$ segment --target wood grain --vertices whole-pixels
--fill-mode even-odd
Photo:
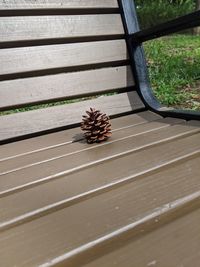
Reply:
[[[102,36],[123,35],[124,33],[121,17],[119,14],[106,14],[102,15],[93,15],[57,16],[35,16],[13,17],[0,17],[0,44],[4,42],[22,41],[39,40],[49,39],[64,38],[76,38],[94,36]]]
[[[111,138],[108,143],[104,143],[98,146],[90,147],[85,141],[82,147],[77,143],[67,147],[64,154],[62,149],[60,156],[45,159],[35,163],[33,158],[33,164],[20,167],[4,174],[0,175],[0,197],[10,194],[8,195],[30,188],[59,179],[72,174],[83,173],[85,178],[86,173],[90,173],[91,170],[100,165],[103,172],[104,170],[101,164],[105,164],[107,160],[113,160],[117,163],[119,158],[124,165],[123,157],[132,153],[137,155],[141,151],[147,151],[152,147],[160,145],[163,143],[167,143],[173,140],[177,140],[199,132],[200,128],[199,127],[184,125],[176,125],[170,127],[155,129],[155,131],[149,131],[134,135],[134,129],[132,129],[132,135],[124,136],[113,140],[117,140],[113,143]],[[197,151],[199,152],[199,141],[196,141],[196,136],[192,140],[196,142],[192,147],[187,148],[187,154]],[[173,149],[170,153],[167,151],[172,160],[175,150]],[[181,153],[180,156],[185,154],[186,150],[182,151],[177,151],[177,153]],[[150,163],[154,163],[158,167],[157,161],[153,161],[150,157]],[[147,161],[145,161],[146,167],[147,169]],[[120,149],[123,145],[123,151]],[[141,162],[142,166],[145,163]]]
[[[49,108],[26,112],[11,115],[1,116],[0,119],[0,140],[4,140],[25,135],[52,129],[66,126],[79,123],[81,121],[81,117],[89,107],[93,106],[103,111],[109,115],[117,115],[139,109],[144,108],[144,105],[139,97],[136,92],[132,92],[106,97],[102,97],[92,100]]]
[[[64,176],[60,179],[51,180],[50,182],[27,188],[14,194],[10,194],[1,198],[0,207],[0,231],[4,227],[3,224],[7,222],[7,227],[10,228],[34,219],[41,216],[45,216],[47,212],[52,213],[56,210],[62,209],[68,207],[84,200],[84,196],[82,194],[86,193],[89,198],[94,197],[95,189],[97,194],[103,194],[106,185],[108,191],[116,190],[117,188],[126,184],[130,185],[133,183],[137,183],[137,180],[147,179],[151,180],[160,182],[164,180],[166,171],[168,169],[173,169],[173,172],[176,172],[174,166],[178,166],[177,171],[179,174],[177,180],[183,180],[188,191],[189,186],[190,188],[190,193],[196,190],[200,190],[200,183],[196,184],[194,183],[198,176],[198,163],[200,163],[200,159],[198,155],[193,157],[186,157],[185,159],[179,160],[169,155],[162,156],[162,163],[160,167],[155,165],[155,162],[146,161],[147,167],[139,164],[133,153],[125,155],[123,158],[117,158],[89,168],[85,169],[80,172],[73,173]],[[182,177],[186,176],[193,174],[191,178],[191,182],[186,186],[187,181]],[[113,172],[107,172],[106,177],[101,175],[109,167],[114,169]],[[134,174],[133,171],[133,167],[130,165],[131,159],[138,164],[134,168]],[[117,162],[120,166],[120,162],[124,163],[125,168],[116,167]],[[168,181],[169,185],[174,178],[173,175]],[[145,153],[144,151],[139,151],[139,157]],[[157,151],[154,147],[155,157],[158,157]],[[53,188],[59,189],[53,194],[49,192],[53,192]],[[17,218],[16,223],[12,222],[12,218]],[[29,203],[24,202],[24,199],[29,199]],[[183,165],[188,163],[187,168]],[[152,168],[157,171],[151,172]],[[84,184],[82,182],[84,174]],[[160,177],[162,171],[163,177]],[[94,173],[98,171],[98,175]],[[6,210],[8,206],[10,210]],[[37,196],[38,201],[35,201]],[[190,161],[192,164],[188,165]],[[52,205],[55,203],[54,208]],[[133,173],[131,177],[130,173]],[[73,200],[75,198],[75,203]]]
[[[53,262],[64,264],[59,266],[80,266],[91,260],[91,267],[95,256],[106,256],[104,251],[101,253],[105,245],[110,248],[109,252],[130,244],[127,240],[131,238],[136,242],[135,248],[144,238],[154,243],[154,233],[149,240],[149,231],[151,231],[151,226],[154,224],[157,231],[162,224],[158,224],[158,222],[153,220],[148,220],[144,226],[141,222],[140,232],[134,225],[139,225],[140,220],[156,213],[157,214],[165,213],[168,218],[168,222],[172,223],[174,218],[170,216],[171,203],[180,201],[180,207],[176,216],[183,222],[185,209],[181,208],[181,199],[191,195],[200,188],[198,168],[199,161],[196,157],[182,163],[172,164],[168,169],[164,168],[155,172],[140,176],[140,179],[135,179],[127,184],[123,184],[110,190],[104,190],[81,201],[74,202],[73,204],[40,217],[18,226],[9,229],[0,233],[0,252],[1,260],[4,266],[11,266],[15,265],[22,266],[28,262],[28,266],[41,266],[52,266]],[[118,163],[111,160],[107,160],[104,172],[102,170],[102,165],[99,166],[101,172],[96,169],[90,172],[91,181],[88,185],[99,182],[98,177],[102,179],[107,183],[106,177],[112,177],[110,180],[123,178],[123,172],[127,171],[127,175],[135,174],[141,167],[148,171],[149,166],[158,166],[170,161],[170,159],[176,159],[181,155],[185,155],[189,152],[199,149],[199,135],[194,135],[160,145],[129,155],[129,159],[118,158]],[[68,186],[57,187],[49,185],[49,190],[47,195],[39,194],[35,194],[35,201],[28,202],[28,194],[26,199],[27,203],[35,205],[41,199],[44,201],[54,196],[59,194],[60,190],[71,190]],[[189,231],[190,237],[193,232],[192,241],[189,237],[178,249],[180,253],[185,251],[184,248],[189,249],[195,236],[199,245],[198,224],[198,216],[194,221],[192,218],[193,231]],[[88,177],[80,173],[80,182],[75,183],[75,178],[71,180],[78,189],[84,186]],[[143,263],[140,254],[137,251],[135,258],[135,263]],[[182,237],[181,231],[179,237],[174,237],[170,236],[169,242]],[[166,234],[177,228],[170,227],[168,223],[169,230]],[[181,258],[177,257],[176,263],[182,263]],[[192,176],[192,183],[187,181],[189,176]],[[141,252],[143,256],[143,250],[145,242],[141,246]],[[195,248],[191,253],[195,256],[197,251]],[[183,232],[185,237],[187,230],[186,226]],[[129,266],[125,260],[122,266]],[[188,219],[186,225],[190,224],[192,220]],[[16,257],[10,257],[8,253],[12,253]],[[114,166],[113,172],[110,172],[111,166]],[[72,264],[76,259],[79,264]],[[199,200],[196,207],[196,211],[199,207]],[[175,260],[177,255],[175,250],[174,254]],[[121,145],[121,151],[123,151],[123,145]],[[85,157],[89,157],[86,152]],[[129,171],[125,168],[129,166]],[[146,253],[142,258],[144,260]],[[96,266],[104,266],[100,264]],[[195,260],[194,263],[199,262]]]
[[[124,236],[113,242],[109,242],[109,245],[105,245],[99,249],[93,250],[78,259],[69,261],[67,261],[67,265],[70,267],[88,262],[83,266],[88,267],[99,267],[108,265],[110,267],[119,267],[124,266],[128,267],[133,266],[155,266],[174,267],[181,266],[190,267],[188,266],[198,267],[200,260],[199,250],[200,242],[199,227],[198,223],[200,218],[199,200],[194,207],[178,209],[176,215],[167,214],[163,220],[160,215],[154,219],[154,223],[149,223],[149,227],[141,226],[138,232],[141,231],[137,238],[135,234],[128,233],[125,238]],[[164,176],[167,180],[171,171],[171,177],[177,174],[179,175],[180,169],[178,167],[165,172]],[[184,185],[180,185],[182,189],[183,186],[186,191],[187,186],[185,181],[190,175],[187,171],[187,174],[180,176],[183,180]],[[199,160],[197,160],[192,167],[188,161],[188,166],[190,166],[196,171]],[[59,264],[59,267],[65,267],[66,262],[62,264]],[[199,184],[197,186],[199,189]]]
[[[51,146],[48,150],[48,147],[44,150],[22,156],[15,157],[6,161],[0,162],[0,175],[22,169],[35,164],[41,163],[45,161],[50,161],[57,158],[57,157],[66,156],[72,153],[76,153],[77,151],[81,151],[88,148],[92,148],[96,145],[94,144],[88,147],[79,129],[77,129],[77,134],[78,138],[74,135],[71,140],[73,142],[68,142],[66,137],[66,143],[59,146]],[[167,127],[171,126],[177,123],[181,123],[183,121],[176,119],[170,118],[162,119],[146,123],[143,123],[138,125],[132,124],[131,117],[130,118],[130,124],[127,128],[123,127],[118,129],[115,128],[115,121],[113,120],[111,121],[112,125],[112,129],[114,136],[107,141],[108,146],[108,142],[112,142],[127,136],[131,137],[135,136],[136,140],[138,138],[137,136],[149,133],[150,134],[158,130],[164,129],[168,130]],[[81,136],[79,140],[79,136]]]
[[[36,153],[40,151],[44,151],[53,148],[60,147],[68,143],[70,144],[75,141],[80,141],[83,135],[79,136],[80,132],[79,127],[75,128],[66,130],[36,137],[29,140],[24,140],[9,144],[1,145],[0,154],[0,160],[3,161],[7,159],[11,159],[19,156],[31,155],[32,153]],[[112,119],[112,130],[116,130],[120,128],[125,128],[130,126],[134,126],[157,120],[161,118],[160,116],[156,114],[149,111],[145,111],[137,114],[131,114],[127,116],[122,116],[118,118]],[[76,136],[76,138],[73,137]]]
[[[117,8],[118,6],[117,0],[66,0],[35,0],[20,0],[22,1],[14,0],[0,0],[0,10],[17,9],[80,9],[101,8]]]
[[[127,50],[125,40],[117,40],[113,41],[90,42],[84,43],[66,44],[46,46],[28,47],[20,48],[0,49],[0,60],[1,64],[0,75],[11,74],[16,73],[29,72],[59,68],[74,67],[102,63],[116,62],[120,61],[124,61],[128,59]]]
[[[107,68],[99,69],[95,70],[78,72],[68,73],[63,73],[55,75],[50,75],[38,77],[19,79],[4,81],[0,82],[0,109],[10,108],[32,103],[38,103],[55,100],[91,95],[108,92],[117,91],[122,88],[131,87],[134,85],[133,76],[131,71],[130,66],[121,66],[123,67]]]

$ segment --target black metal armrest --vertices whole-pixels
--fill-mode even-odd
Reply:
[[[170,116],[184,119],[189,120],[193,119],[200,120],[200,112],[187,110],[179,110],[171,108],[166,107],[161,104],[154,95],[150,83],[146,61],[144,51],[142,45],[143,42],[183,30],[198,26],[200,25],[200,10],[187,15],[170,21],[165,23],[160,24],[145,30],[140,30],[135,6],[133,0],[119,0],[120,7],[122,11],[123,16],[123,20],[126,31],[126,38],[128,46],[132,68],[134,73],[137,90],[144,102],[147,107],[157,113],[165,117]]]

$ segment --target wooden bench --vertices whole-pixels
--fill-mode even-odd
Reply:
[[[200,256],[199,252],[200,242],[199,225],[200,209],[200,129],[199,114],[194,112],[175,111],[161,106],[154,97],[150,89],[140,38],[144,37],[144,32],[139,32],[133,1],[129,0],[41,0],[31,1],[0,0],[0,110],[3,112],[0,121],[0,267],[25,266],[102,266],[131,266],[135,267],[152,266],[172,267],[183,266],[199,267]],[[82,115],[91,107],[96,107],[111,116],[113,136],[105,142],[90,145],[86,143],[79,127]],[[5,113],[22,108],[23,112],[8,114]],[[52,103],[46,108],[45,103]]]

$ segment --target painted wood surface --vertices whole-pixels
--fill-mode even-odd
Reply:
[[[125,122],[120,118],[114,120],[115,130],[111,139],[101,144],[88,145],[82,139],[63,145],[54,155],[56,148],[46,150],[46,159],[42,160],[44,151],[40,151],[29,154],[30,165],[23,161],[23,155],[4,160],[0,166],[7,166],[7,173],[1,173],[0,232],[0,251],[1,261],[4,266],[22,266],[27,264],[31,266],[124,266],[128,267],[130,262],[143,267],[154,262],[166,263],[173,267],[187,263],[191,266],[198,266],[199,260],[198,249],[200,241],[198,218],[200,203],[199,165],[200,141],[200,123],[193,121],[187,122],[176,119],[166,119],[147,117],[145,123],[145,112],[134,115],[126,116]],[[48,142],[53,145],[62,136],[57,133],[52,135]],[[20,168],[16,171],[15,160],[20,164]],[[165,255],[166,248],[171,257]],[[38,155],[38,163],[34,162]],[[10,257],[9,253],[15,256]]]
[[[63,127],[70,125],[76,124],[80,122],[85,111],[91,107],[95,107],[102,110],[110,116],[130,112],[144,108],[144,106],[141,100],[136,92],[131,92],[127,93],[119,94],[117,95],[100,97],[96,99],[70,104],[61,105],[56,107],[46,108],[31,111],[8,115],[0,116],[0,140],[6,140],[11,138],[23,136],[45,131],[52,129]]]
[[[67,99],[84,96],[94,95],[94,94],[118,91],[122,89],[126,90],[131,87],[133,88],[134,84],[133,76],[131,71],[130,66],[120,66],[122,67],[109,68],[105,68],[93,70],[77,72],[64,73],[53,75],[49,75],[19,79],[2,81],[0,83],[0,109],[9,109],[14,107],[26,105],[32,103],[32,104],[41,103],[46,101],[50,102],[53,100]]]
[[[76,67],[94,64],[119,62],[127,60],[128,58],[126,45],[124,40],[117,40],[115,41],[92,42],[86,43],[66,44],[46,46],[27,47],[23,48],[4,49],[0,50],[0,58],[1,64],[0,75],[21,73],[26,72],[30,72],[30,75],[37,71],[53,69],[59,68],[65,68]]]
[[[4,42],[23,41],[42,40],[46,39],[65,38],[75,38],[97,36],[101,36],[124,35],[124,31],[120,14],[101,14],[99,15],[84,15],[64,16],[66,15],[58,16],[28,16],[0,17],[0,44]]]
[[[21,1],[15,0],[0,0],[0,10],[5,10],[12,9],[16,10],[17,9],[78,9],[99,8],[117,8],[118,6],[117,0],[66,0],[35,0],[19,0]]]

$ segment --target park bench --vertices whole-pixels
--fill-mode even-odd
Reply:
[[[186,266],[198,267],[200,260],[200,234],[199,229],[200,209],[200,130],[199,113],[176,110],[161,106],[151,92],[142,45],[142,42],[199,24],[200,13],[198,12],[155,27],[149,30],[139,31],[133,0],[20,0],[0,0],[0,109],[2,113],[0,122],[0,267],[23,266],[130,266],[134,267],[153,266],[169,267]],[[104,142],[96,144],[87,144],[80,129],[81,116],[92,106],[110,115],[113,133],[111,138]],[[12,113],[21,108],[23,112]],[[47,102],[52,104],[46,107]]]

